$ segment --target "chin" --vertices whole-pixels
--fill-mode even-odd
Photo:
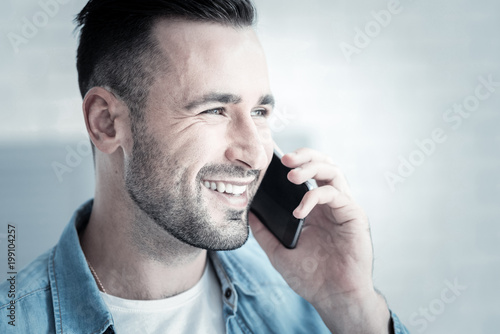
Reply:
[[[210,231],[201,232],[198,238],[192,242],[187,242],[192,246],[211,251],[233,250],[239,248],[245,244],[249,236],[249,227],[246,220],[239,219],[239,221],[231,220],[223,224],[223,227],[218,227]]]

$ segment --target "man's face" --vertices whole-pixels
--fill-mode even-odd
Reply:
[[[272,157],[273,143],[267,121],[273,102],[269,85],[267,67],[262,49],[253,30],[249,28],[235,28],[203,23],[162,21],[158,23],[154,30],[166,58],[168,69],[166,73],[159,73],[151,87],[146,108],[142,111],[145,116],[144,122],[135,125],[133,152],[125,152],[125,179],[128,193],[141,210],[171,235],[193,246],[206,249],[233,249],[241,246],[248,237],[247,217],[249,204]],[[139,221],[135,224],[151,224]]]

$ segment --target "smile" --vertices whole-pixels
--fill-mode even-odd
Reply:
[[[218,181],[208,181],[206,180],[202,182],[205,187],[214,191],[216,191],[222,193],[232,194],[238,196],[244,193],[247,189],[247,185],[238,185],[230,183]]]

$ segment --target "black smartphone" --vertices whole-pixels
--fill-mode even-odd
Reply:
[[[301,232],[304,223],[304,219],[298,219],[293,216],[292,212],[300,203],[306,192],[312,189],[312,185],[309,181],[299,185],[294,184],[287,179],[287,174],[291,169],[283,165],[281,161],[282,154],[275,151],[273,157],[260,186],[251,204],[251,210],[285,247],[292,249],[295,248]]]

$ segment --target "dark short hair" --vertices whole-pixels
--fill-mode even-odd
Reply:
[[[155,73],[168,68],[157,42],[152,35],[152,29],[155,23],[162,18],[214,23],[237,27],[253,26],[256,19],[256,10],[251,0],[90,0],[76,17],[77,28],[81,27],[77,57],[77,68],[80,91],[83,97],[90,88],[97,86],[108,87],[122,98],[129,108],[133,119],[138,121],[143,116],[140,110],[144,107]]]

